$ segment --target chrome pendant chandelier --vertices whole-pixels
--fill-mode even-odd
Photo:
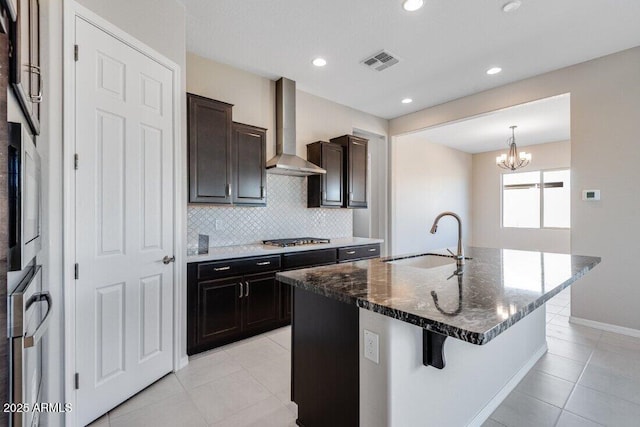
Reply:
[[[509,147],[509,153],[496,157],[496,165],[504,169],[514,171],[527,166],[530,162],[532,157],[530,153],[522,152],[519,153],[516,144],[514,131],[517,126],[509,126],[512,131],[512,136],[507,140],[507,144]]]

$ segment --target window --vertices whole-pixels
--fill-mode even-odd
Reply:
[[[570,169],[559,170],[537,171],[506,174],[502,174],[502,219],[503,227],[526,228],[570,228]]]

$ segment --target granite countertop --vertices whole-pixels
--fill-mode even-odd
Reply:
[[[350,246],[357,246],[384,242],[380,239],[353,237],[346,238],[340,238],[330,239],[330,243],[302,245],[298,246],[281,247],[259,244],[244,245],[221,247],[210,247],[208,254],[203,254],[187,253],[187,263],[196,262],[201,262],[243,257],[271,255],[286,253]]]
[[[479,345],[487,343],[560,292],[598,264],[601,258],[563,254],[470,247],[466,251],[467,260],[462,275],[455,275],[455,260],[449,264],[427,269],[404,265],[386,262],[417,257],[422,254],[385,258],[283,272],[277,273],[277,278],[284,283],[407,322],[432,331]],[[441,261],[447,252],[437,251]]]

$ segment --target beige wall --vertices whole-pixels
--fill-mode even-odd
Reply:
[[[123,30],[155,50],[178,64],[183,68],[186,48],[185,32],[186,24],[184,6],[177,0],[76,0],[78,4],[82,5]]]
[[[495,158],[506,150],[473,154],[472,229],[472,242],[473,246],[545,251],[570,253],[570,230],[556,229],[537,229],[505,228],[501,227],[501,176],[505,171],[495,166]],[[532,160],[530,164],[524,171],[564,168],[571,167],[571,145],[569,141],[563,141],[522,147],[518,147],[522,150],[532,154]]]
[[[275,153],[275,81],[189,53],[187,53],[187,91],[196,94],[233,104],[233,120],[267,128],[267,159],[271,158]],[[327,140],[334,137],[352,133],[355,128],[386,136],[388,128],[388,121],[298,90],[297,95],[297,154],[306,159],[306,144],[319,140]]]
[[[601,264],[572,287],[572,315],[594,321],[640,330],[640,313],[638,306],[640,291],[634,271],[634,266],[640,258],[640,201],[637,186],[640,181],[640,145],[638,141],[638,118],[640,114],[640,46],[628,50],[480,93],[395,119],[390,122],[390,135],[396,135],[430,126],[559,94],[571,92],[571,115],[572,211],[571,249],[573,253],[600,256],[604,259]],[[581,195],[582,189],[601,189],[603,199],[598,202],[582,202]]]
[[[192,93],[233,104],[232,120],[267,128],[267,160],[275,155],[275,81],[223,64],[207,59],[191,53],[187,53],[187,91]],[[296,124],[297,140],[296,147],[297,155],[306,159],[306,144],[320,140],[328,141],[330,138],[353,133],[355,129],[382,136],[385,143],[388,132],[388,121],[298,90],[296,94]],[[370,206],[375,218],[383,217],[387,208],[386,195],[386,177],[386,165],[376,161],[371,166],[371,175],[372,195]],[[375,154],[379,154],[381,148],[386,159],[386,143],[383,147],[370,147],[370,156],[376,148]],[[378,229],[372,237],[386,238],[386,226],[384,230]],[[211,215],[215,215],[218,208],[211,207]],[[377,179],[380,175],[383,179],[382,184]],[[371,143],[379,143],[377,139]]]
[[[452,211],[461,216],[463,223],[463,242],[469,244],[471,232],[472,155],[442,145],[430,143],[418,136],[407,135],[393,139],[391,154],[391,186],[392,202],[391,251],[394,255],[420,252],[448,247],[455,249],[457,245],[457,224],[454,218],[443,218],[435,235],[430,234],[429,231],[436,216],[443,211]]]

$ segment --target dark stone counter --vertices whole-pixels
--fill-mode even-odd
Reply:
[[[479,345],[487,343],[574,282],[600,262],[601,258],[551,253],[468,247],[466,255],[467,259],[462,275],[455,275],[455,261],[451,258],[449,264],[428,268],[409,265],[414,258],[419,265],[420,255],[401,256],[282,272],[277,274],[278,280],[299,288],[409,323],[431,331]],[[443,261],[443,255],[438,251],[438,261]]]

